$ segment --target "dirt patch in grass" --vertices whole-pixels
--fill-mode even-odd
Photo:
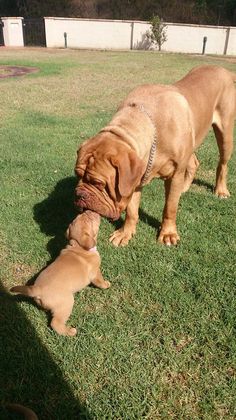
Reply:
[[[35,67],[31,67],[13,66],[3,65],[1,66],[0,67],[0,78],[3,78],[20,76],[31,73],[39,71],[39,69]]]
[[[13,272],[13,276],[20,280],[25,278],[30,277],[36,272],[35,268],[29,267],[28,265],[22,264],[17,264],[15,265],[14,265],[12,270]]]

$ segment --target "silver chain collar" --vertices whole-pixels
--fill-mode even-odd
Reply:
[[[156,128],[151,116],[148,111],[147,111],[143,105],[139,105],[135,103],[131,104],[130,105],[130,106],[136,108],[147,116],[151,123],[154,128],[154,137],[152,145],[150,150],[149,157],[147,165],[146,170],[141,180],[141,186],[143,186],[147,180],[149,176],[152,169],[154,159],[157,147],[157,137]]]

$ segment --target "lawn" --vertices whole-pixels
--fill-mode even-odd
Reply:
[[[200,64],[217,64],[236,72],[236,60],[212,57],[148,52],[135,52],[52,50],[40,49],[0,49],[0,64],[31,66],[38,67],[40,72],[21,77],[1,79],[0,159],[1,175],[0,250],[1,299],[0,304],[0,419],[19,418],[5,411],[4,404],[11,402],[20,402],[34,409],[42,420],[103,419],[232,419],[236,417],[236,341],[235,334],[236,310],[235,287],[236,241],[236,159],[234,155],[229,165],[229,188],[232,194],[228,200],[219,200],[212,194],[218,151],[212,130],[197,154],[201,163],[196,179],[189,192],[182,196],[178,216],[178,227],[182,242],[177,247],[169,248],[156,244],[156,232],[160,224],[164,197],[162,181],[154,181],[144,189],[140,211],[140,220],[135,238],[124,248],[113,248],[108,239],[116,227],[104,218],[101,223],[98,246],[102,259],[102,269],[105,278],[111,281],[111,289],[104,291],[90,287],[77,294],[70,324],[78,328],[78,335],[74,338],[59,337],[48,326],[48,315],[29,300],[8,294],[10,286],[24,283],[31,279],[56,256],[65,244],[64,232],[76,213],[73,204],[73,192],[75,184],[74,167],[78,145],[106,125],[120,102],[132,88],[142,83],[173,83],[193,67]]]

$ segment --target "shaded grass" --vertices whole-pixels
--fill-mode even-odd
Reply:
[[[235,155],[229,166],[229,187],[233,196],[228,200],[219,200],[212,195],[218,152],[212,132],[198,153],[201,164],[196,179],[189,192],[182,196],[178,216],[178,224],[182,243],[176,248],[165,248],[156,244],[155,235],[160,223],[164,200],[163,183],[155,181],[144,189],[137,235],[125,249],[114,249],[107,240],[115,227],[106,220],[102,220],[98,245],[102,258],[102,269],[106,278],[112,281],[112,288],[106,291],[88,288],[77,295],[70,323],[78,327],[78,336],[74,339],[59,337],[47,328],[47,315],[22,298],[11,297],[3,291],[0,308],[1,354],[5,354],[0,363],[0,394],[2,402],[17,401],[33,407],[43,418],[146,419],[169,418],[235,418],[236,343],[235,338],[235,263],[236,257],[235,224]],[[184,75],[193,66],[203,63],[220,64],[236,72],[236,66],[220,58],[140,52],[53,51],[40,49],[20,51],[3,50],[1,64],[36,65],[41,69],[40,73],[16,79],[0,80],[2,93],[0,132],[1,198],[0,231],[1,279],[5,289],[34,277],[47,263],[57,255],[65,243],[64,233],[68,224],[74,218],[73,195],[75,180],[73,172],[78,144],[105,125],[126,93],[139,83],[154,82],[169,83]],[[3,410],[0,418],[8,418]]]

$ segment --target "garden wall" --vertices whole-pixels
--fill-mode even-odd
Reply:
[[[141,21],[99,20],[76,18],[68,18],[44,17],[45,24],[46,46],[53,48],[63,48],[67,47],[71,48],[98,49],[117,49],[122,50],[134,49],[138,50],[155,49],[150,43],[146,36],[146,32],[150,29],[149,23]],[[205,49],[205,53],[210,54],[220,54],[236,55],[236,27],[211,26],[207,25],[191,25],[185,24],[167,23],[167,40],[162,47],[163,51],[187,53],[202,53],[203,49],[203,38],[207,38]],[[23,46],[24,42],[22,34],[22,25],[25,21],[20,18],[2,18],[4,25],[3,31],[6,46]]]
[[[150,28],[149,22],[133,21],[102,20],[59,18],[53,18],[45,18],[46,40],[48,47],[64,47],[66,38],[67,46],[73,48],[125,49],[148,49],[153,48],[147,38],[146,33]],[[163,51],[190,53],[202,53],[203,43],[203,38],[207,37],[205,52],[209,54],[236,54],[236,27],[218,27],[214,26],[179,24],[167,23],[167,40],[162,47]]]

